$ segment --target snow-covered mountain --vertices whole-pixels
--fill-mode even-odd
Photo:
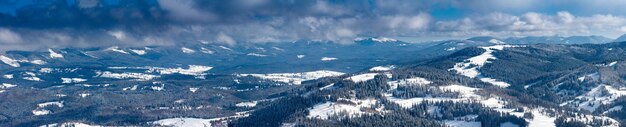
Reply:
[[[518,44],[514,41],[490,37],[476,37],[463,40],[451,40],[422,43],[406,43],[394,39],[377,37],[357,40],[356,44],[346,45],[316,41],[305,41],[281,43],[247,44],[232,46],[198,43],[173,46],[80,48],[50,49],[30,52],[22,51],[10,51],[0,55],[0,101],[0,106],[13,108],[9,110],[0,110],[0,126],[82,125],[195,126],[280,126],[284,125],[329,126],[391,125],[396,124],[421,126],[568,126],[577,125],[600,126],[622,126],[626,83],[624,44],[619,42],[600,44],[574,44],[558,43]]]

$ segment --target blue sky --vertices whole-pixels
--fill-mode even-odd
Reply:
[[[233,45],[240,43],[287,42],[297,40],[325,40],[341,43],[352,43],[353,38],[367,36],[380,36],[402,38],[415,41],[421,41],[445,39],[459,39],[477,36],[509,37],[514,36],[550,36],[597,35],[615,38],[626,32],[626,1],[612,0],[552,0],[548,1],[538,0],[2,0],[0,4],[0,44],[4,45],[0,50],[16,49],[23,50],[47,48],[109,46],[113,45],[128,46],[163,45],[176,45],[182,43],[193,43],[200,41]]]

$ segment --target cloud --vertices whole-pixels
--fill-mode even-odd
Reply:
[[[579,0],[565,1],[515,0],[511,1],[491,0],[423,0],[417,1],[409,0],[264,0],[140,0],[118,1],[114,4],[107,0],[81,0],[75,5],[68,4],[63,0],[52,2],[39,2],[36,6],[10,3],[5,5],[18,9],[9,11],[14,13],[0,13],[0,43],[9,45],[0,47],[0,51],[11,50],[34,50],[52,47],[89,47],[114,46],[181,45],[200,40],[231,45],[243,43],[288,42],[299,40],[321,40],[348,44],[357,36],[375,36],[427,38],[434,36],[448,38],[479,36],[496,36],[501,37],[514,36],[586,35],[593,34],[614,37],[626,32],[626,9],[621,8],[626,2],[601,1],[597,3]],[[580,8],[585,6],[599,7],[591,9]]]
[[[160,7],[167,11],[169,16],[174,20],[178,21],[191,22],[203,22],[212,20],[216,17],[211,12],[201,11],[197,9],[192,5],[194,5],[194,1],[188,0],[158,0]]]
[[[2,28],[0,28],[0,43],[7,44],[11,44],[20,43],[22,40],[21,36],[18,34],[8,29]]]
[[[509,35],[520,36],[539,36],[562,35],[569,35],[613,33],[620,33],[622,26],[626,25],[626,18],[608,14],[606,15],[599,14],[590,16],[579,16],[577,17],[566,11],[561,11],[552,15],[533,12],[528,12],[521,15],[515,15],[500,13],[493,13],[482,16],[474,17],[470,17],[458,20],[444,21],[438,21],[435,26],[436,29],[432,32],[454,33],[458,36],[468,36],[485,34],[493,36],[505,36]]]
[[[216,38],[218,42],[224,43],[228,45],[232,46],[236,44],[236,41],[231,37],[223,33],[219,33]]]

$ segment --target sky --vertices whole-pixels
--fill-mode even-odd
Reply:
[[[0,51],[13,50],[37,50],[49,48],[90,47],[118,46],[127,47],[163,45],[180,45],[190,43],[218,43],[230,46],[248,43],[270,43],[290,42],[300,40],[328,41],[350,45],[355,37],[386,37],[401,38],[414,41],[421,41],[451,39],[461,39],[477,36],[511,37],[516,36],[559,36],[596,35],[614,38],[626,33],[626,1],[619,0],[445,0],[0,0]]]

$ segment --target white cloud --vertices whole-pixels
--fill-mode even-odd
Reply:
[[[223,43],[227,44],[228,45],[232,46],[236,44],[236,41],[231,37],[223,33],[219,33],[216,38],[217,41]]]
[[[19,34],[12,31],[8,29],[2,28],[0,28],[0,43],[11,44],[20,43],[22,40],[21,36]]]
[[[462,36],[474,36],[484,34],[495,36],[500,36],[504,37],[509,36],[537,36],[562,35],[581,35],[591,34],[602,35],[606,33],[621,33],[622,31],[621,27],[626,25],[626,18],[612,15],[603,15],[599,14],[590,16],[581,16],[577,17],[566,11],[562,11],[552,15],[543,14],[532,12],[528,12],[518,16],[502,13],[493,13],[482,16],[474,17],[468,17],[460,20],[442,21],[436,21],[434,28],[431,32],[434,33],[455,35]]]
[[[412,29],[422,29],[427,28],[431,19],[429,15],[425,13],[419,13],[419,14],[412,16],[397,15],[395,16],[386,16],[381,19],[385,20],[382,22],[387,22],[390,29],[403,29],[407,28]]]
[[[126,39],[126,35],[123,31],[119,31],[119,30],[117,31],[111,31],[107,32],[108,34],[114,37],[119,40],[124,40]]]

